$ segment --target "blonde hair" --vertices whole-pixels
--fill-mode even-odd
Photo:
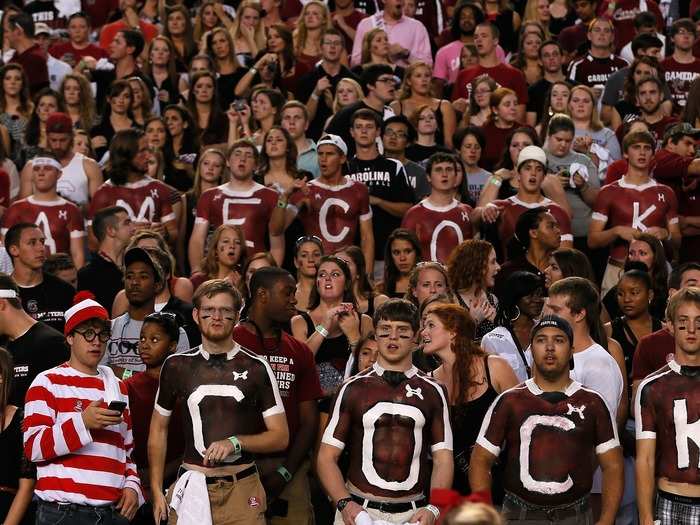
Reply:
[[[579,84],[571,88],[570,93],[569,100],[569,104],[571,104],[571,99],[575,91],[580,90],[586,92],[589,96],[591,100],[592,109],[591,114],[589,121],[589,125],[593,131],[600,131],[604,127],[599,117],[598,111],[596,105],[596,99],[595,94],[591,88],[587,86]],[[569,109],[569,115],[571,112]]]
[[[202,270],[205,275],[215,278],[219,270],[219,266],[217,246],[224,231],[231,230],[235,232],[241,244],[241,253],[238,262],[242,266],[246,257],[246,242],[244,233],[242,229],[239,225],[225,224],[221,224],[214,232],[211,237],[207,246],[207,252],[202,262]]]
[[[361,62],[364,64],[368,64],[372,62],[371,49],[371,43],[375,36],[381,32],[386,35],[386,31],[380,28],[374,28],[366,33],[364,37],[363,37],[361,53]]]
[[[342,78],[338,83],[336,87],[336,94],[333,101],[333,112],[336,113],[342,108],[339,101],[338,90],[341,84],[346,84],[352,87],[355,91],[358,97],[358,101],[364,97],[364,93],[362,88],[358,82],[353,79],[347,78]]]
[[[321,32],[332,28],[331,16],[327,6],[318,0],[311,0],[303,7],[297,21],[297,26],[293,33],[294,49],[295,54],[298,55],[302,53],[305,45],[308,34],[304,19],[306,12],[311,6],[315,6],[321,9],[322,13],[322,18]]]
[[[444,525],[503,525],[503,519],[495,508],[484,503],[478,503],[466,502],[451,511],[445,516]]]
[[[429,71],[432,77],[432,67],[428,64],[422,61],[418,61],[409,65],[406,69],[404,73],[403,81],[400,89],[399,96],[399,100],[404,100],[410,98],[412,95],[410,84],[411,78],[413,74],[417,69],[421,68],[425,68]]]
[[[253,37],[258,51],[266,47],[266,38],[264,26],[262,19],[263,17],[263,10],[261,4],[254,0],[243,0],[240,4],[236,12],[236,17],[233,22],[231,29],[231,35],[234,40],[243,37],[240,27],[243,13],[245,9],[252,9],[258,12],[260,19],[255,29]]]
[[[225,154],[220,149],[214,148],[206,148],[199,156],[195,172],[193,184],[190,194],[197,200],[198,200],[202,193],[201,184],[201,166],[207,155],[214,154],[219,156],[223,164],[221,175],[220,184],[224,184],[231,178],[227,168],[227,162]]]

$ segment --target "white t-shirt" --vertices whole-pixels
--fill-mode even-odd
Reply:
[[[510,332],[506,328],[499,326],[483,336],[481,343],[482,349],[489,354],[498,355],[504,358],[510,365],[519,381],[523,382],[528,379],[527,368],[530,364],[532,360],[529,347],[523,351],[528,362],[527,366],[523,360]]]
[[[618,407],[623,391],[623,379],[619,367],[614,359],[601,345],[595,343],[583,351],[574,353],[574,368],[570,373],[570,377],[587,387],[599,393],[605,401],[614,418],[616,417]]]

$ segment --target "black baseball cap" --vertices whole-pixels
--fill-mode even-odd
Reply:
[[[143,262],[152,268],[157,282],[164,282],[164,272],[162,267],[146,249],[138,247],[134,247],[127,251],[124,256],[124,265],[126,269],[131,264],[135,262]]]

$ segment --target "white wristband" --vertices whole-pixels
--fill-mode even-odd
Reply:
[[[438,521],[440,514],[440,510],[435,506],[431,504],[430,504],[425,507],[425,509],[429,511],[434,515],[436,521],[437,519]]]

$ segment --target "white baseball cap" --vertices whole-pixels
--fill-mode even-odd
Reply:
[[[530,160],[535,160],[542,164],[546,170],[547,166],[547,159],[545,151],[541,148],[533,145],[529,145],[522,149],[518,157],[517,164],[518,171],[522,165],[526,162]]]
[[[321,138],[317,144],[317,148],[323,145],[332,145],[338,148],[343,154],[347,156],[348,148],[345,142],[340,136],[332,134],[324,134]]]

